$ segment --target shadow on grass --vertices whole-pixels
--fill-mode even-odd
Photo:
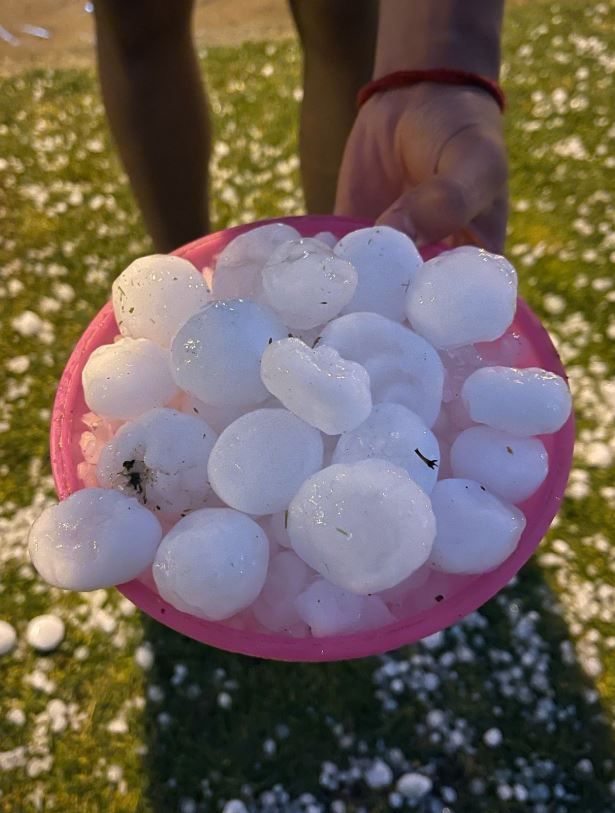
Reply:
[[[337,791],[318,785],[322,761],[332,761],[342,770],[378,754],[392,762],[396,774],[415,767],[433,778],[433,795],[415,809],[442,812],[445,804],[434,800],[445,785],[455,790],[458,799],[450,807],[455,811],[583,811],[591,813],[612,809],[608,783],[612,779],[614,743],[595,689],[573,658],[565,624],[538,567],[529,566],[515,583],[468,620],[428,643],[404,648],[386,657],[320,665],[274,663],[237,656],[202,646],[146,619],[145,635],[156,651],[146,711],[151,810],[162,813],[181,809],[182,797],[194,800],[197,810],[217,810],[224,799],[243,797],[247,803],[280,782],[292,799],[309,791],[324,805],[336,797],[346,800],[349,810],[388,811],[388,789],[371,791],[363,780],[348,778]],[[503,733],[501,746],[489,748],[482,739],[486,730],[496,727]],[[439,730],[426,722],[429,710],[443,710]],[[294,810],[282,795],[278,810]],[[516,792],[520,798],[500,798]]]

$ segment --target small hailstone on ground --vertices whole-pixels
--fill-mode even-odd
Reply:
[[[264,352],[261,365],[262,380],[269,391],[274,395],[290,410],[309,424],[332,436],[354,428],[364,421],[371,412],[372,404],[369,376],[361,365],[343,358],[332,348],[320,345],[312,349],[298,339],[291,338],[270,344]]]
[[[26,631],[26,640],[28,644],[38,651],[44,653],[49,652],[57,648],[64,638],[65,630],[64,622],[58,616],[50,614],[45,614],[33,618],[28,624]]]
[[[393,403],[383,403],[375,405],[368,419],[354,429],[341,435],[332,458],[332,463],[352,463],[362,459],[378,458],[388,461],[406,470],[411,478],[429,495],[437,480],[440,456],[438,442],[435,436],[417,415],[401,405]]]
[[[6,654],[12,650],[15,645],[17,636],[14,627],[9,623],[3,620],[0,620],[0,656]]]
[[[306,587],[314,574],[306,564],[291,550],[282,550],[271,559],[265,583],[262,591],[252,608],[256,620],[269,630],[277,632],[296,624],[301,618],[295,607],[295,599]]]
[[[231,509],[201,509],[180,520],[162,541],[156,555],[153,568],[153,575],[160,596],[181,611],[203,618],[216,621],[228,618],[251,604],[259,594],[265,582],[269,555],[267,538],[261,528],[247,516]]]
[[[418,414],[429,427],[433,425],[439,412],[443,393],[444,367],[436,350],[423,338],[406,327],[375,313],[351,313],[334,320],[323,329],[319,346],[324,345],[335,348],[343,358],[362,364],[369,372],[373,403],[388,402],[400,403]]]
[[[259,409],[244,415],[224,430],[213,449],[209,459],[208,473],[212,488],[221,499],[232,507],[250,514],[263,515],[283,511],[303,482],[322,466],[323,448],[322,439],[318,431],[285,409]]]
[[[214,302],[194,315],[180,328],[173,341],[171,349],[173,374],[179,388],[214,406],[252,406],[268,399],[268,392],[261,380],[260,373],[261,358],[269,343],[287,337],[288,330],[270,307],[246,300],[229,299]]]
[[[546,478],[548,471],[548,454],[542,442],[536,438],[521,438],[484,426],[477,426],[465,430],[456,439],[451,448],[450,458],[454,477],[474,480],[486,487],[491,492],[502,499],[515,504],[522,502],[533,494]]]
[[[226,802],[222,811],[222,813],[248,813],[248,810],[245,804],[241,800],[233,799]]]
[[[346,633],[360,628],[364,597],[347,591],[323,579],[317,579],[295,598],[295,606],[300,617],[311,629],[313,635],[317,637]]]
[[[430,557],[430,562],[433,568],[444,572],[468,574],[485,572],[494,569],[509,557],[516,547],[526,524],[525,517],[519,509],[512,505],[506,505],[477,482],[463,479],[447,479],[438,482],[431,495],[432,506],[436,519],[437,531]]]
[[[157,408],[149,411],[137,419],[122,426],[111,441],[101,451],[97,467],[97,474],[100,485],[120,491],[136,498],[155,513],[177,517],[183,512],[202,507],[210,490],[207,471],[207,463],[217,437],[209,425],[199,418],[167,408]]]
[[[136,648],[134,657],[138,666],[145,670],[149,670],[153,666],[154,660],[154,653],[150,644],[143,644]]]
[[[23,710],[19,708],[11,708],[6,714],[6,720],[13,725],[21,727],[26,723],[26,716]]]
[[[221,708],[227,710],[231,708],[233,703],[231,695],[227,692],[220,692],[217,697],[217,705]]]
[[[262,291],[261,270],[273,251],[280,245],[290,240],[300,239],[299,232],[291,226],[280,223],[272,223],[251,229],[235,238],[225,247],[218,257],[213,278],[213,294],[216,299],[234,297],[257,298]]]
[[[565,381],[560,376],[538,368],[519,369],[495,366],[478,369],[468,377],[462,387],[462,398],[472,420],[515,435],[528,436],[552,433],[560,429],[569,417],[572,405],[570,391]]]
[[[370,788],[377,789],[387,787],[392,783],[393,777],[393,772],[389,765],[380,759],[376,759],[365,772],[365,779],[367,784]]]
[[[353,296],[357,285],[357,273],[351,263],[335,255],[332,250],[312,238],[304,238],[284,243],[273,252],[262,270],[263,286],[266,300],[291,329],[309,329],[321,325],[335,317]]]
[[[500,337],[511,324],[516,310],[517,276],[515,269],[505,258],[474,247],[462,247],[442,254],[425,263],[418,271],[415,279],[408,292],[406,307],[408,319],[413,328],[439,349],[446,349],[474,343],[492,341]]]
[[[433,783],[430,778],[421,774],[414,772],[410,772],[402,775],[398,780],[396,784],[397,789],[406,799],[413,800],[418,800],[430,793],[433,787]]]
[[[501,731],[497,728],[489,728],[483,735],[483,740],[488,746],[493,748],[499,746],[503,740],[503,736]]]
[[[356,293],[345,308],[345,312],[364,311],[376,312],[399,322],[404,320],[404,302],[406,294],[415,277],[417,270],[423,263],[421,256],[410,238],[401,232],[386,226],[377,226],[353,231],[341,239],[335,247],[335,254],[353,263],[358,273],[358,282]]]
[[[131,419],[154,407],[161,406],[169,402],[178,390],[171,373],[169,352],[148,339],[142,338],[135,339],[124,338],[110,345],[103,345],[95,349],[87,360],[82,373],[82,382],[86,404],[97,415],[110,419]]]
[[[373,459],[346,465],[333,465],[312,476],[303,484],[290,504],[288,519],[288,528],[293,548],[303,560],[327,579],[341,588],[360,594],[374,593],[395,586],[420,567],[428,558],[436,531],[435,521],[429,498],[409,477],[405,471],[385,461]]]
[[[79,490],[60,503],[46,509],[34,523],[29,533],[28,544],[32,563],[43,578],[52,585],[73,590],[88,591],[129,581],[139,575],[152,561],[162,535],[159,521],[135,500],[115,491],[98,488]]]
[[[169,346],[174,335],[185,321],[209,302],[210,298],[207,286],[202,276],[188,260],[176,256],[157,254],[139,258],[133,262],[117,277],[112,286],[112,303],[117,324],[122,335],[137,338],[147,338],[165,347]]]

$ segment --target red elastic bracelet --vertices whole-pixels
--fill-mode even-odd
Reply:
[[[360,89],[357,96],[357,104],[359,108],[370,98],[375,94],[397,88],[408,87],[421,82],[428,82],[461,86],[466,85],[478,87],[489,93],[494,99],[503,113],[506,105],[505,93],[497,82],[479,74],[460,70],[444,68],[396,71],[369,82]]]

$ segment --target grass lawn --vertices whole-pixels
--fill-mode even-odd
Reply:
[[[0,617],[16,626],[20,644],[0,661],[0,813],[192,813],[221,810],[229,799],[242,799],[249,810],[380,811],[411,808],[422,813],[608,813],[615,810],[615,560],[611,552],[615,526],[615,350],[615,165],[612,103],[614,22],[610,3],[566,0],[557,4],[514,4],[507,16],[505,85],[508,92],[512,206],[507,253],[520,271],[522,293],[551,330],[569,371],[578,413],[579,442],[567,500],[539,555],[499,597],[450,631],[387,656],[342,664],[288,665],[251,660],[202,647],[145,619],[114,591],[66,595],[41,583],[28,563],[23,541],[29,524],[52,494],[47,447],[48,421],[55,385],[74,342],[109,294],[112,278],[134,257],[151,249],[112,150],[93,74],[73,71],[33,72],[0,82],[0,499]],[[214,228],[262,217],[301,212],[295,125],[300,91],[300,53],[293,42],[210,50],[204,57],[218,133],[212,170]],[[68,629],[61,647],[49,656],[39,657],[23,641],[27,620],[46,610],[61,615]],[[424,795],[411,802],[394,793],[397,777],[410,771],[422,774]]]

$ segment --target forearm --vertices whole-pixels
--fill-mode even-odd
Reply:
[[[476,72],[494,79],[498,78],[500,62],[500,42],[504,0],[380,0],[380,15],[374,75],[375,79],[393,71],[444,67]]]

